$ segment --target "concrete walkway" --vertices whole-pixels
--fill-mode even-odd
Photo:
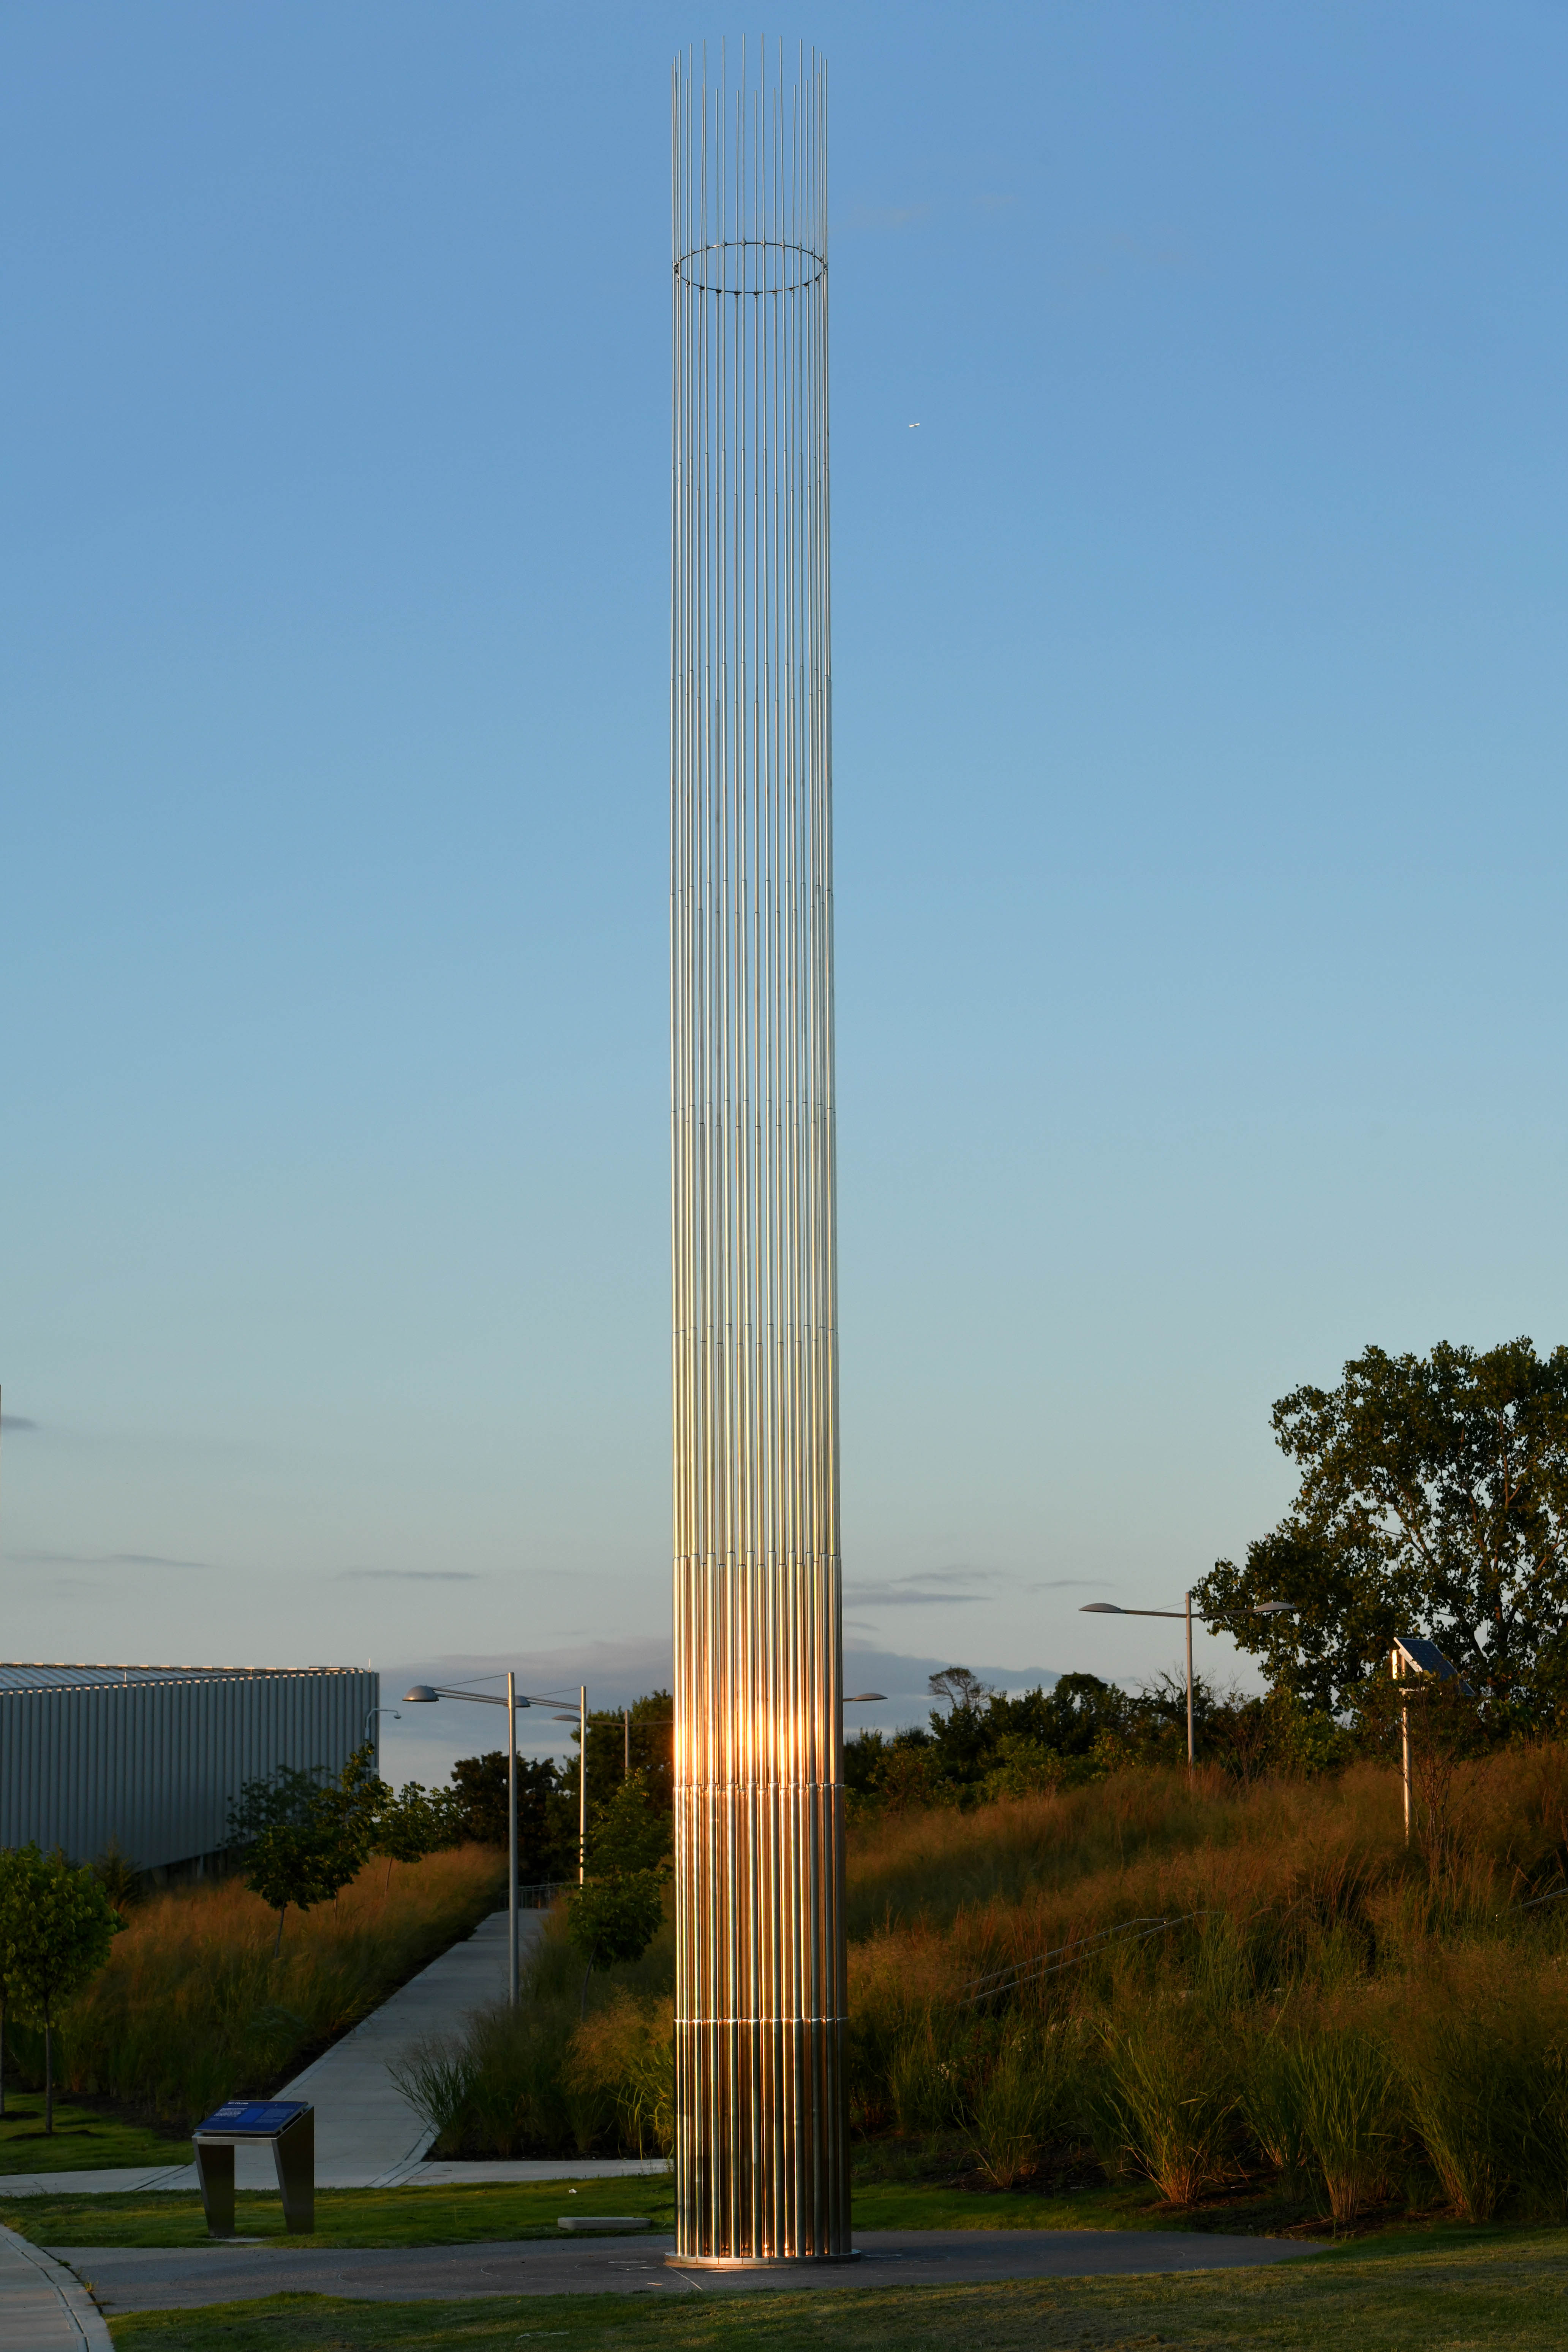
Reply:
[[[315,2107],[316,2179],[320,2188],[393,2185],[418,2176],[436,2132],[395,2087],[388,2068],[426,2036],[456,2031],[468,2012],[505,1998],[508,1919],[502,1911],[485,1919],[471,1936],[448,1948],[275,2095],[281,2099],[309,2098]],[[193,2164],[0,2176],[0,2197],[195,2189],[198,2182]],[[235,2179],[240,2188],[275,2189],[278,2179],[269,2148],[237,2149]],[[520,1916],[521,1946],[525,1950],[542,1927],[544,1914],[532,1912]],[[438,2166],[430,2168],[434,2179],[462,2177]],[[243,2095],[248,2086],[237,2084],[233,2095]],[[478,2177],[492,2178],[493,2168],[483,2168]]]
[[[999,2282],[1010,2280],[1182,2273],[1252,2267],[1302,2256],[1317,2250],[1263,2238],[1128,2231],[957,2231],[857,2232],[859,2261],[781,2271],[695,2272],[666,2265],[673,2239],[641,2236],[584,2242],[538,2240],[453,2247],[338,2251],[237,2244],[190,2249],[54,2249],[56,2255],[91,2277],[95,2296],[108,2313],[192,2308],[286,2293],[306,2293],[371,2301],[454,2301],[470,2298],[607,2293],[704,2294]]]
[[[4,2227],[0,2227],[0,2342],[7,2352],[113,2352],[110,2334],[104,2319],[79,2279],[55,2259]]]

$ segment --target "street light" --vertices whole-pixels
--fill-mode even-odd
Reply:
[[[580,1758],[579,1775],[579,1885],[585,1883],[587,1756],[587,1717],[585,1686],[580,1686],[580,1705],[577,1717],[559,1713],[551,1719],[559,1722],[576,1723],[579,1732]]]
[[[445,1698],[506,1706],[509,1712],[508,1766],[509,1847],[509,2004],[517,2006],[519,1973],[518,1858],[515,1714],[534,1703],[516,1691],[514,1672],[507,1672],[507,1697],[467,1689],[416,1684],[404,1696],[405,1705],[434,1703]]]
[[[1185,1604],[1184,1612],[1129,1609],[1104,1602],[1080,1605],[1080,1613],[1127,1614],[1185,1621],[1187,1762],[1190,1772],[1194,1764],[1193,1650],[1192,1633],[1193,1619],[1193,1592],[1189,1590],[1184,1596]],[[1275,1601],[1250,1607],[1247,1613],[1256,1616],[1269,1617],[1293,1612],[1296,1605]]]
[[[1461,1694],[1473,1696],[1472,1686],[1434,1643],[1423,1636],[1394,1636],[1391,1655],[1392,1678],[1402,1685],[1412,1673],[1456,1682]],[[1412,1779],[1408,1696],[1402,1692],[1400,1711],[1405,1832],[1407,1845],[1412,1837]]]

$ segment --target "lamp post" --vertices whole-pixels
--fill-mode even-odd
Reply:
[[[1472,1686],[1433,1642],[1421,1636],[1394,1636],[1391,1651],[1391,1678],[1403,1685],[1412,1674],[1455,1681],[1463,1695],[1473,1696]],[[1400,1702],[1402,1771],[1405,1832],[1407,1846],[1412,1838],[1412,1771],[1408,1696],[1402,1688]]]
[[[509,1865],[509,2005],[516,2006],[518,1999],[519,1962],[518,1863],[515,1714],[535,1703],[528,1696],[516,1693],[515,1672],[507,1672],[507,1697],[465,1689],[415,1684],[404,1696],[405,1704],[434,1703],[445,1698],[506,1706],[509,1713],[508,1763]]]
[[[587,1717],[585,1686],[580,1686],[580,1704],[577,1717],[559,1713],[552,1719],[559,1722],[576,1723],[579,1730],[579,1885],[585,1883],[587,1759]],[[629,1752],[629,1729],[627,1738]]]
[[[1194,1768],[1194,1751],[1193,1645],[1193,1592],[1185,1592],[1184,1612],[1124,1608],[1110,1603],[1082,1604],[1079,1613],[1126,1614],[1185,1621],[1185,1674],[1187,1760],[1189,1772]],[[1251,1607],[1247,1612],[1254,1616],[1269,1617],[1293,1612],[1295,1605],[1274,1601]]]

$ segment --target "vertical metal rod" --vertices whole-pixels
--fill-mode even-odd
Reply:
[[[1193,1770],[1194,1763],[1193,1638],[1193,1593],[1189,1590],[1185,1595],[1186,1726],[1187,1748],[1187,1762],[1189,1772]]]
[[[515,1671],[507,1672],[508,1748],[509,1875],[509,1936],[508,2000],[510,2006],[517,2006],[519,1985],[519,1873],[516,1766],[516,1701]]]
[[[1408,1846],[1412,1836],[1412,1786],[1408,1699],[1401,1690],[1401,1735],[1403,1797],[1405,1837]],[[1391,1676],[1403,1685],[1405,1678],[1405,1663],[1397,1645],[1391,1653]]]
[[[748,41],[733,82],[725,47],[710,85],[705,48],[677,60],[672,79],[671,900],[672,1267],[677,1869],[677,2261],[837,2260],[850,2254],[847,2135],[832,982],[831,694],[829,650],[825,67],[803,48],[794,86]]]
[[[585,1883],[587,1800],[587,1717],[585,1686],[580,1686],[579,1859],[579,1885]]]

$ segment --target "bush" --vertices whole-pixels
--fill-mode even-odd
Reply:
[[[271,1955],[277,1921],[263,1901],[234,1879],[153,1895],[133,1909],[99,1978],[62,2012],[58,2032],[61,2080],[72,2092],[108,2094],[175,2124],[189,2125],[237,2093],[263,2095],[375,2007],[405,1980],[489,1913],[504,1896],[505,1864],[489,1849],[466,1847],[393,1868],[388,1889],[381,1864],[373,1863],[331,1904],[299,1919],[277,1960]],[[14,2033],[13,2049],[37,2073],[42,2052]]]

